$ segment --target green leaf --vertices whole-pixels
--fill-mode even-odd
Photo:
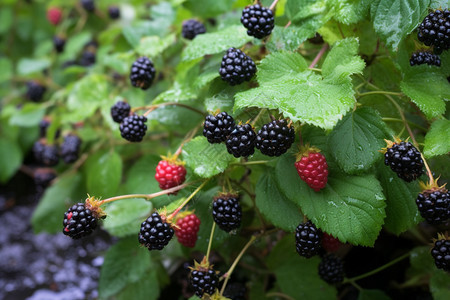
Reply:
[[[120,155],[114,151],[110,151],[106,152],[99,152],[89,157],[85,164],[85,169],[87,188],[87,193],[93,196],[105,198],[107,197],[114,196],[120,182],[122,175],[122,161]]]
[[[17,170],[21,165],[23,157],[22,151],[19,146],[16,142],[0,136],[0,182],[5,183],[15,174]]]
[[[412,250],[410,255],[410,259],[411,269],[413,269],[422,274],[425,273],[430,273],[435,272],[436,268],[432,257],[430,254],[430,247],[426,246],[420,246],[422,247],[417,247]]]
[[[0,70],[2,70],[2,72],[0,72],[0,83],[7,81],[13,76],[13,66],[10,60],[6,58],[0,58]]]
[[[450,275],[442,270],[437,270],[439,271],[434,272],[430,280],[430,290],[433,296],[433,300],[445,300],[450,299]]]
[[[147,155],[136,161],[127,173],[125,177],[126,177],[125,188],[127,193],[138,193],[147,194],[155,192],[159,190],[159,186],[158,182],[154,179],[156,172],[156,167],[159,161],[161,160],[159,156],[153,155]]]
[[[301,221],[302,220],[302,216],[298,208],[286,198],[278,186],[273,175],[273,170],[269,170],[260,177],[256,186],[256,204],[261,213],[274,225],[286,231],[293,232]]]
[[[413,31],[427,13],[427,10],[430,0],[376,0],[371,3],[371,7],[370,9],[375,31],[392,50],[396,51],[400,43],[407,35]]]
[[[401,179],[387,166],[380,162],[378,169],[378,177],[386,197],[386,218],[384,227],[389,231],[397,235],[413,227],[422,220],[416,204],[415,202],[420,189],[417,182],[411,183],[407,183]]]
[[[10,118],[10,124],[13,125],[25,127],[29,127],[36,126],[41,121],[45,114],[45,107],[39,104],[33,103],[26,103]]]
[[[224,52],[230,47],[234,47],[238,48],[253,39],[253,37],[247,35],[246,30],[242,25],[233,25],[212,33],[207,33],[199,35],[190,43],[188,45],[183,52],[182,56],[182,60],[191,60],[202,57],[208,54],[212,54]]]
[[[260,63],[258,67],[258,72],[257,76],[259,82],[269,82],[277,79],[282,76],[294,74],[299,73],[306,70],[308,66],[304,58],[298,53],[279,52],[275,52],[270,54],[263,59]]]
[[[285,8],[286,14],[289,20],[295,24],[307,18],[317,15],[325,13],[326,9],[326,0],[287,0]]]
[[[327,4],[330,10],[334,11],[334,18],[341,23],[349,25],[356,23],[365,18],[369,10],[370,6],[371,0],[328,0]]]
[[[127,284],[125,288],[117,295],[117,300],[127,300],[131,299],[136,300],[154,300],[158,299],[159,295],[160,289],[158,282],[157,272],[153,269],[149,269],[138,281]]]
[[[430,129],[426,135],[425,138],[424,155],[427,157],[432,157],[446,154],[450,152],[450,120],[443,119],[441,120],[437,120],[433,122]]]
[[[219,14],[230,11],[233,3],[236,0],[223,0],[219,1],[215,0],[205,0],[201,1],[193,0],[187,0],[183,5],[188,9],[193,12],[194,12],[196,16],[201,16],[205,18],[217,16]]]
[[[63,216],[69,205],[76,202],[84,202],[85,194],[84,188],[82,182],[82,178],[80,174],[71,173],[71,174],[60,176],[53,185],[47,188],[37,207],[34,211],[31,220],[32,225],[35,233],[45,232],[54,233],[61,232],[63,228],[62,223]]]
[[[146,36],[141,39],[138,46],[135,49],[138,54],[142,56],[154,57],[160,54],[175,42],[175,34],[171,34],[163,38],[158,37],[160,36]]]
[[[330,170],[326,187],[317,193],[300,179],[294,166],[295,160],[290,156],[285,156],[278,160],[275,174],[278,185],[287,198],[301,207],[302,211],[316,226],[338,238],[341,242],[349,242],[355,245],[372,246],[377,238],[386,215],[384,209],[386,205],[380,184],[373,175],[348,176],[340,173],[336,170]]]
[[[193,170],[199,177],[208,178],[223,172],[234,159],[234,157],[228,153],[224,144],[210,144],[204,136],[200,136],[195,138],[183,146],[183,157],[187,166]]]
[[[358,300],[389,300],[392,299],[383,292],[384,291],[373,289],[369,290],[365,289],[361,289],[359,294],[358,296]]]
[[[51,63],[49,59],[41,58],[43,59],[36,59],[22,58],[18,63],[17,67],[17,71],[19,75],[27,75],[29,74],[38,72],[43,70],[49,67]]]
[[[292,25],[286,28],[276,25],[271,33],[271,37],[267,44],[267,48],[272,52],[284,50],[289,51],[296,51],[299,46],[307,39],[313,37],[319,29],[325,22],[322,17],[323,16],[318,15],[306,19],[302,21],[302,24]]]
[[[279,241],[270,253],[267,259],[267,264],[270,270],[275,273],[277,279],[276,282],[284,293],[290,296],[294,299],[335,299],[337,295],[337,291],[333,286],[328,284],[320,278],[317,271],[320,260],[318,257],[307,259],[298,255],[295,249],[295,240],[293,235],[286,235],[283,239]]]
[[[130,283],[135,283],[143,279],[146,272],[151,266],[150,253],[145,247],[139,247],[139,245],[136,237],[132,237],[120,240],[117,244],[111,247],[106,254],[104,260],[101,270],[99,282],[99,297],[102,299],[107,299],[121,291]]]
[[[368,170],[376,161],[380,159],[382,155],[378,152],[385,144],[383,139],[389,136],[387,127],[376,110],[364,107],[353,112],[349,113],[336,125],[329,138],[329,148],[334,150],[331,153],[338,164],[346,173],[352,174]]]

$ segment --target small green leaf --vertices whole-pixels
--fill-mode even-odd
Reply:
[[[302,212],[318,227],[324,231],[338,238],[343,242],[349,242],[355,245],[373,246],[382,226],[385,216],[385,199],[380,184],[373,175],[348,176],[340,173],[336,170],[330,170],[326,187],[317,193],[300,179],[294,166],[294,157],[285,156],[278,160],[275,174],[278,185],[287,198],[302,208]]]
[[[199,177],[208,178],[223,172],[234,159],[234,157],[228,153],[224,144],[210,144],[205,137],[200,136],[195,138],[183,146],[183,157],[187,166],[193,170]]]
[[[138,45],[135,50],[140,55],[151,57],[154,57],[160,54],[175,42],[175,34],[171,34],[166,37],[162,38],[158,36],[146,36],[141,39]]]
[[[39,104],[33,103],[26,103],[12,116],[10,120],[10,124],[13,125],[25,127],[29,127],[36,126],[41,121],[45,114],[45,107]]]
[[[314,36],[317,31],[325,22],[322,17],[323,16],[318,15],[306,19],[302,21],[302,24],[292,25],[286,28],[276,25],[271,33],[271,37],[266,46],[272,52],[284,50],[289,51],[296,51],[301,44],[306,40]]]
[[[122,175],[122,161],[120,155],[114,151],[110,151],[106,152],[99,152],[89,157],[85,164],[85,170],[87,186],[87,193],[93,196],[105,198],[107,197],[114,196],[120,182]]]
[[[272,81],[282,76],[292,74],[299,73],[307,69],[308,66],[304,58],[298,53],[276,52],[270,54],[263,59],[260,63],[258,67],[258,72],[257,76],[259,82],[263,83]]]
[[[392,299],[383,292],[384,291],[373,289],[369,290],[365,289],[361,289],[359,294],[358,296],[358,300],[389,300]]]
[[[287,0],[285,8],[286,12],[286,16],[295,24],[305,19],[324,13],[326,9],[326,0],[320,0],[319,1],[313,0]]]
[[[7,81],[13,76],[13,66],[11,62],[8,58],[0,58],[0,70],[2,70],[0,73],[0,83]]]
[[[51,63],[49,59],[41,58],[43,59],[34,59],[22,58],[18,63],[17,67],[17,71],[19,75],[27,75],[29,74],[38,72],[43,70],[49,67]]]
[[[287,198],[280,190],[273,175],[273,170],[269,170],[260,177],[256,186],[256,204],[261,213],[274,225],[292,233],[302,220],[302,216],[298,208],[291,202]]]
[[[430,0],[376,0],[371,3],[370,11],[375,30],[378,34],[392,50],[396,51],[400,43],[407,35],[413,31],[427,13],[427,10]]]
[[[329,147],[334,150],[331,153],[338,164],[345,172],[352,174],[368,170],[376,161],[380,159],[382,155],[378,152],[385,144],[383,139],[389,136],[387,127],[381,119],[380,115],[374,110],[370,108],[362,108],[350,113],[349,113],[336,125],[329,138]]]
[[[450,299],[450,275],[442,270],[437,270],[439,271],[434,272],[430,280],[430,290],[433,296],[433,300],[445,300]]]
[[[117,300],[127,300],[131,299],[136,300],[154,300],[158,299],[160,292],[160,287],[158,283],[157,270],[153,269],[149,269],[138,281],[127,284],[125,288],[117,295]]]
[[[234,0],[223,0],[219,1],[215,0],[205,0],[201,1],[193,0],[186,0],[183,4],[186,8],[195,13],[196,16],[201,16],[205,18],[217,16],[219,14],[230,11]]]
[[[233,47],[239,48],[244,44],[252,40],[254,38],[247,35],[246,30],[242,25],[233,25],[213,33],[207,33],[199,35],[186,47],[182,55],[182,60],[191,60],[202,57],[205,55],[225,52],[228,48]]]
[[[450,152],[450,120],[442,119],[444,120],[437,120],[433,122],[430,129],[426,135],[425,138],[424,155],[427,157],[431,157],[446,154]]]
[[[366,17],[368,13],[370,6],[371,0],[331,0],[327,1],[327,5],[334,13],[334,18],[341,23],[349,25],[349,24],[353,24],[358,22]]]
[[[19,146],[16,142],[0,136],[0,182],[5,183],[15,174],[17,170],[20,166],[22,162],[23,156],[22,152]]]

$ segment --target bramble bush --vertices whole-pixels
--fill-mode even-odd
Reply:
[[[100,227],[119,240],[106,252],[99,283],[99,299],[154,299],[160,298],[221,299],[334,299],[382,299],[425,293],[436,299],[450,299],[450,249],[447,232],[450,218],[450,197],[444,185],[449,180],[450,124],[449,118],[450,78],[450,19],[447,1],[425,0],[263,0],[258,7],[245,0],[97,1],[29,1],[3,0],[0,9],[0,182],[5,183],[20,170],[34,177],[37,184],[47,188],[30,220],[35,232],[63,233],[77,239]],[[390,287],[366,280],[388,268],[394,268],[409,258]],[[352,256],[363,247],[376,247],[384,256],[379,261],[370,256]],[[386,243],[386,235],[399,243]]]

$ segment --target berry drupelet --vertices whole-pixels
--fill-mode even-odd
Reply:
[[[420,153],[410,142],[400,141],[393,142],[391,141],[387,141],[387,147],[385,150],[385,158],[384,163],[392,169],[398,176],[400,178],[408,182],[415,180],[423,174],[424,163],[421,157]]]
[[[233,130],[228,137],[226,141],[226,145],[228,152],[237,158],[242,156],[243,157],[247,157],[253,154],[256,140],[256,134],[250,124],[245,124],[243,125],[237,125]]]
[[[242,211],[238,195],[225,194],[214,198],[213,205],[212,213],[214,221],[219,227],[221,229],[227,232],[229,232],[236,229],[240,226],[242,218]]]
[[[132,64],[130,72],[130,78],[131,84],[135,87],[141,88],[143,90],[147,90],[151,85],[155,77],[156,72],[152,61],[145,56],[139,58]]]
[[[147,125],[144,123],[148,120],[145,116],[131,115],[132,116],[125,117],[121,123],[119,127],[120,131],[122,137],[131,142],[141,142],[146,133],[147,129]]]
[[[27,88],[26,97],[30,100],[34,102],[38,102],[42,100],[43,96],[46,91],[46,87],[42,85],[35,81],[30,81],[28,82],[27,83]]]
[[[329,254],[324,256],[318,267],[318,273],[322,280],[323,280],[330,284],[334,284],[342,282],[344,279],[344,268],[342,260],[338,257],[333,254]]]
[[[433,247],[431,251],[431,254],[435,262],[436,267],[443,270],[447,272],[450,272],[450,240],[449,240],[442,236],[440,236],[440,239],[435,241]]]
[[[434,54],[441,54],[444,50],[448,50],[450,47],[450,11],[447,9],[443,10],[436,10],[427,15],[419,26],[418,29],[418,39],[426,45],[429,46],[433,46]]]
[[[314,256],[318,254],[321,249],[321,245],[322,233],[310,220],[305,223],[301,223],[297,226],[296,231],[295,237],[296,241],[296,249],[299,254],[304,257],[309,258]]]
[[[66,136],[65,135],[60,151],[61,157],[66,164],[72,163],[76,161],[78,159],[80,147],[82,142],[80,138],[76,135],[70,134]]]
[[[421,51],[413,53],[410,59],[410,65],[412,66],[424,64],[437,66],[441,66],[441,61],[439,56],[426,51]]]
[[[248,56],[238,49],[233,48],[229,48],[224,56],[223,56],[219,73],[222,79],[227,82],[232,86],[240,84],[251,79],[256,72],[256,66],[253,60]]]
[[[111,114],[113,121],[120,124],[125,118],[129,116],[131,109],[130,105],[127,102],[123,101],[117,101],[111,108]]]
[[[267,36],[270,35],[274,27],[274,16],[272,11],[268,8],[262,6],[258,4],[255,5],[247,6],[242,12],[241,22],[247,30],[247,34],[250,36],[253,36],[259,39],[262,39]]]
[[[203,134],[207,139],[209,143],[219,143],[224,142],[233,130],[235,126],[235,123],[233,118],[225,112],[222,112],[215,115],[210,115],[206,116],[204,124]]]
[[[257,134],[255,144],[256,148],[260,150],[262,154],[270,156],[279,156],[283,154],[290,148],[292,144],[295,140],[295,133],[294,129],[289,126],[287,120],[283,119],[281,120],[275,120],[267,124],[264,124]]]
[[[202,34],[206,32],[206,29],[204,25],[200,22],[194,19],[190,19],[183,22],[182,29],[182,36],[187,39],[191,40],[195,38],[197,35]]]
[[[139,243],[143,245],[149,250],[161,250],[169,243],[172,238],[174,234],[174,230],[170,224],[165,221],[165,216],[160,216],[158,212],[154,212],[154,213],[143,222],[142,221],[140,232],[138,237]]]

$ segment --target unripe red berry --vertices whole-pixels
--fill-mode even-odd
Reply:
[[[54,7],[52,7],[47,10],[47,18],[48,20],[51,24],[56,26],[57,25],[61,22],[62,16],[62,12],[60,8]]]
[[[186,247],[192,248],[194,247],[198,237],[197,235],[201,221],[194,213],[185,216],[177,220],[175,229],[175,233],[177,237],[179,243]]]

